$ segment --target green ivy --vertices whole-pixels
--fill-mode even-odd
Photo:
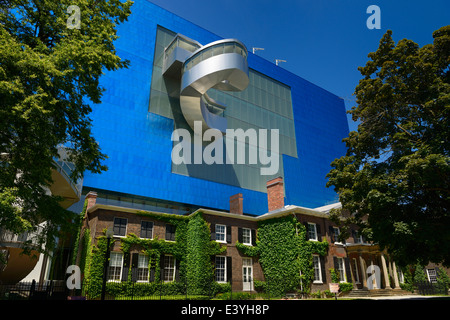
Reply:
[[[265,289],[268,290],[271,296],[281,296],[286,292],[293,291],[297,291],[302,288],[304,292],[309,292],[313,277],[313,254],[325,255],[329,244],[325,241],[321,242],[306,241],[306,229],[303,224],[299,223],[295,216],[286,216],[283,217],[260,221],[258,224],[258,230],[256,242],[256,246],[247,246],[237,242],[236,247],[244,254],[250,256],[259,256],[259,261],[263,270],[266,281]]]
[[[117,287],[112,283],[107,284],[108,291],[117,295],[125,295],[133,290],[133,294],[143,291],[163,291],[168,294],[182,294],[186,289],[186,283],[189,295],[202,295],[212,293],[226,292],[230,290],[230,284],[221,285],[214,282],[214,264],[213,257],[226,251],[226,246],[211,240],[210,235],[210,226],[205,220],[201,212],[188,216],[143,212],[137,213],[176,226],[175,242],[158,239],[142,239],[132,233],[121,239],[121,250],[126,256],[132,249],[137,248],[149,256],[149,269],[155,269],[155,283],[146,289],[131,283],[131,268],[123,272],[129,272],[129,287],[122,285]],[[299,223],[294,215],[260,221],[258,225],[258,232],[255,246],[248,246],[237,242],[236,247],[245,255],[259,258],[265,277],[266,281],[258,286],[266,289],[271,296],[280,296],[289,291],[299,291],[301,282],[303,291],[309,294],[313,276],[313,254],[326,255],[328,247],[327,241],[317,242],[306,240],[306,229],[303,224]],[[101,291],[104,257],[106,250],[106,236],[99,236],[96,246],[91,244],[89,230],[86,230],[83,239],[83,260],[85,260],[85,282],[89,286],[89,297],[98,297]],[[180,278],[178,283],[168,284],[161,283],[160,258],[162,254],[172,254],[179,262],[179,274]]]
[[[149,269],[155,269],[155,282],[149,285],[137,285],[131,282],[131,268],[122,271],[129,273],[128,282],[119,286],[113,283],[107,283],[108,293],[118,296],[130,294],[137,295],[160,293],[164,295],[179,294],[184,294],[188,284],[187,289],[190,295],[200,295],[230,291],[230,284],[215,284],[214,279],[214,264],[211,257],[226,252],[226,247],[210,239],[210,225],[204,220],[202,212],[189,216],[143,212],[138,212],[138,214],[171,224],[176,227],[175,236],[176,242],[162,240],[158,238],[150,239],[142,239],[134,234],[129,234],[120,239],[121,244],[120,248],[125,257],[130,254],[132,249],[137,248],[149,256]],[[93,246],[85,242],[86,253],[91,253],[87,259],[86,265],[89,266],[85,282],[89,290],[88,295],[92,298],[98,297],[101,291],[104,257],[106,250],[106,236],[98,237],[97,245]],[[172,283],[161,283],[160,259],[162,254],[172,254],[179,263],[179,281]],[[89,232],[85,232],[86,239],[90,239]]]
[[[187,266],[186,275],[187,277],[188,293],[193,295],[204,294],[210,290],[211,284],[214,278],[214,269],[212,261],[212,257],[226,251],[226,246],[220,246],[220,244],[211,240],[210,231],[210,225],[205,221],[201,212],[198,212],[190,217],[188,225],[187,252],[186,258]]]

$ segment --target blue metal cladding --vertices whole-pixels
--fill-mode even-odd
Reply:
[[[105,71],[100,84],[106,89],[100,105],[94,105],[91,116],[94,136],[109,158],[105,162],[109,169],[101,174],[86,173],[84,179],[84,189],[93,188],[210,208],[229,211],[229,196],[242,192],[244,199],[244,212],[259,215],[267,212],[267,194],[219,183],[171,173],[171,154],[172,146],[171,135],[174,128],[173,120],[148,112],[156,31],[158,25],[196,40],[205,44],[222,38],[197,26],[149,2],[141,0],[134,3],[129,21],[118,27],[119,38],[116,42],[117,53],[121,58],[130,60],[129,68],[111,72]],[[250,53],[248,59],[249,67],[291,87],[298,158],[283,155],[286,197],[285,203],[308,207],[317,207],[338,200],[334,191],[325,187],[326,180],[325,176],[329,171],[331,161],[345,153],[345,147],[341,140],[349,134],[344,104],[340,98],[279,67],[272,63]]]

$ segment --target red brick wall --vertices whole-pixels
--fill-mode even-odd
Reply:
[[[283,179],[280,177],[274,179],[267,182],[267,186],[268,206],[268,210],[269,212],[274,210],[279,209],[284,207],[284,188]]]

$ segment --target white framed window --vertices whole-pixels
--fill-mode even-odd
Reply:
[[[153,222],[147,221],[141,221],[141,227],[140,234],[140,238],[149,239],[153,239]]]
[[[227,276],[226,278],[227,272],[226,256],[216,256],[215,259],[215,280],[218,282],[224,283],[227,282]]]
[[[175,235],[176,233],[176,226],[170,224],[166,224],[166,228],[165,239],[167,241],[175,241],[176,239]]]
[[[339,241],[340,229],[337,227],[333,227],[333,232],[334,240],[336,244],[342,244],[340,240]]]
[[[252,245],[252,238],[251,229],[246,228],[242,228],[242,234],[243,244],[248,245]]]
[[[426,269],[428,279],[430,283],[437,283],[437,274],[435,269]]]
[[[115,217],[114,220],[113,230],[114,232],[114,236],[123,237],[127,236],[126,235],[127,224],[127,220],[128,219],[124,218]]]
[[[316,224],[314,223],[308,223],[308,239],[310,240],[317,241],[318,239],[317,235],[317,231]]]
[[[337,271],[340,277],[340,282],[345,282],[346,280],[346,276],[344,263],[344,259],[342,258],[337,258]]]
[[[360,235],[358,231],[354,231],[354,237],[355,243],[364,243],[364,237],[363,239],[362,235]]]
[[[170,282],[174,281],[175,277],[176,265],[176,260],[173,256],[169,255],[165,255],[164,258],[164,276],[163,278],[165,282]]]
[[[148,282],[149,278],[149,268],[148,270],[149,262],[149,256],[144,254],[139,254],[138,258],[137,275],[137,281],[140,282]]]
[[[110,258],[108,272],[108,278],[107,276],[108,281],[121,281],[122,268],[123,262],[123,253],[117,252],[111,252],[110,254]]]
[[[320,258],[318,255],[313,255],[313,262],[314,274],[314,278],[313,283],[323,283],[322,276],[321,267],[322,269]]]
[[[215,229],[216,241],[226,243],[226,226],[224,225],[216,224]]]

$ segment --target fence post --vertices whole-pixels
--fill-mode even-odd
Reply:
[[[34,294],[36,285],[36,282],[33,278],[32,283],[30,289],[29,296],[29,300],[31,300]]]

